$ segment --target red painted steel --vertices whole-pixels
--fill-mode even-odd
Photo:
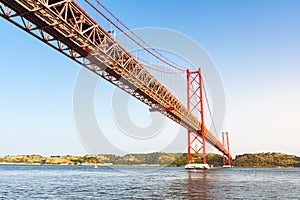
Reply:
[[[190,86],[189,88],[190,73],[188,69],[187,68],[186,74],[187,72],[187,80],[186,78],[187,82],[187,108],[189,112],[190,110]],[[191,147],[190,143],[192,142],[190,142],[191,138],[191,131],[188,129],[187,128],[188,134],[188,147],[187,145],[188,149],[188,163],[191,163],[192,160],[191,155],[191,150],[190,152]]]
[[[207,128],[203,127],[200,120],[195,116],[163,85],[151,74],[145,69],[144,65],[138,62],[134,57],[115,41],[107,31],[100,25],[83,9],[73,0],[0,0],[0,16],[71,59],[89,70],[127,93],[145,104],[151,108],[165,108],[157,111],[191,131],[195,136],[191,141],[200,140],[204,135],[205,140],[227,156],[230,156],[227,149]],[[198,71],[193,74],[191,71],[191,76],[197,75]],[[194,110],[194,104],[191,110]],[[200,151],[196,148],[196,152]]]
[[[204,116],[203,99],[203,82],[201,70],[199,67],[198,73],[199,79],[200,95],[200,105],[201,121],[201,129],[202,141],[203,157],[203,163],[206,164],[206,155],[205,138],[205,133]]]
[[[229,141],[228,132],[222,132],[222,143],[225,148],[227,148],[228,154],[228,155],[223,154],[223,165],[229,165],[230,167],[231,163],[231,156],[230,152]]]
[[[225,144],[224,137],[224,132],[222,132],[222,144],[224,145]],[[226,158],[223,154],[223,164],[224,166],[226,162]]]
[[[202,149],[202,153],[203,163],[206,164],[206,158],[205,137],[204,112],[203,105],[203,82],[201,73],[201,69],[200,68],[196,71],[192,71],[188,70],[186,71],[187,75],[187,107],[190,112],[197,112],[194,114],[199,114],[201,122],[201,130],[196,131],[196,132],[188,129],[188,163],[192,163],[194,158],[198,155]],[[193,145],[198,142],[202,145],[201,146],[200,148],[195,147],[194,149]],[[196,102],[194,105],[191,100],[195,100]]]

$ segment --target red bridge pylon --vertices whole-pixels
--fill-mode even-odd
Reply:
[[[227,156],[223,154],[223,165],[226,166],[231,166],[231,158],[229,145],[229,141],[228,132],[222,132],[222,142],[223,146],[227,149],[229,154],[227,158]]]
[[[201,130],[194,132],[190,130],[188,130],[188,163],[191,163],[195,161],[195,158],[197,158],[202,149],[202,153],[203,163],[206,164],[206,160],[205,137],[205,131],[203,107],[203,82],[201,73],[201,69],[200,68],[196,71],[190,71],[188,70],[186,71],[187,75],[187,106],[189,111],[192,112],[197,115],[199,113],[200,118],[201,122]]]

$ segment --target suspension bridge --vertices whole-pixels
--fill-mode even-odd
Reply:
[[[108,9],[97,0],[93,3],[88,0],[84,0],[87,5],[118,30],[135,43],[151,56],[158,60],[171,69],[167,71],[157,66],[150,65],[135,57],[119,44],[115,39],[111,30],[106,30],[95,20],[74,0],[0,0],[0,15],[13,24],[81,65],[127,93],[145,104],[153,111],[159,112],[175,122],[186,128],[188,132],[188,162],[193,163],[195,157],[201,153],[205,165],[206,163],[206,157],[205,142],[207,142],[223,153],[224,161],[224,165],[230,165],[231,156],[229,151],[228,134],[224,132],[222,142],[217,139],[211,131],[206,128],[204,123],[203,92],[203,83],[201,70],[189,70],[177,64],[149,45],[141,38],[135,34]],[[187,85],[187,106],[185,106],[162,84],[145,68],[152,68],[158,71],[170,73],[186,73]],[[196,148],[192,145],[197,141],[201,142],[201,148]],[[193,98],[197,98],[196,103],[191,103]],[[200,120],[195,116],[195,112],[200,115]],[[126,33],[125,30],[130,32],[131,34]]]

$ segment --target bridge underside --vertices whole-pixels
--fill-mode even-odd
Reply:
[[[201,133],[201,122],[184,106],[161,84],[129,53],[123,48],[95,21],[73,0],[0,0],[0,15],[7,20],[78,63],[118,87],[147,105],[152,109],[167,108],[175,108],[173,109],[160,109],[159,112],[191,131],[197,133]],[[230,153],[208,129],[205,128],[205,140],[214,146],[224,154],[230,158]]]

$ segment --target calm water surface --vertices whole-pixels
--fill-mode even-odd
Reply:
[[[214,169],[207,171],[193,172],[189,172],[182,168],[164,167],[99,167],[96,169],[91,166],[36,166],[14,165],[0,165],[0,199],[256,199],[300,199],[300,169],[240,169],[236,168],[228,169]]]

